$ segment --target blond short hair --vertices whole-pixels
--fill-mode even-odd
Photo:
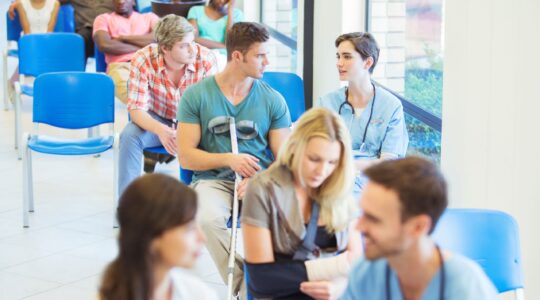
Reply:
[[[169,50],[173,47],[176,42],[180,41],[184,38],[187,33],[194,32],[193,26],[183,17],[172,14],[169,14],[160,19],[158,23],[155,26],[153,31],[155,39],[161,49]]]
[[[324,108],[312,108],[303,115],[299,120],[290,136],[279,152],[278,157],[279,163],[288,167],[293,173],[297,173],[301,179],[301,163],[308,143],[312,138],[319,137],[332,142],[340,142],[341,150],[339,162],[335,170],[322,184],[319,188],[310,191],[310,196],[321,206],[321,219],[326,225],[326,229],[331,232],[344,230],[353,218],[356,207],[352,197],[352,189],[355,177],[350,138],[347,127],[336,113]]]

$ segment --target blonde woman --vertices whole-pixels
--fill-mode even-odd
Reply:
[[[338,115],[324,108],[316,108],[309,111],[301,117],[292,134],[279,152],[277,161],[268,169],[252,178],[247,188],[242,211],[242,230],[244,235],[246,268],[249,275],[248,288],[249,293],[256,298],[289,299],[334,299],[340,296],[351,262],[358,254],[360,247],[359,237],[347,234],[354,217],[354,205],[351,195],[354,178],[354,168],[350,145],[349,134],[345,125]]]

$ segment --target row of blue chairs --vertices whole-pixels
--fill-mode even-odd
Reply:
[[[107,123],[111,124],[111,129],[109,135],[91,137],[75,140],[69,140],[42,136],[37,133],[25,134],[23,140],[24,144],[20,148],[23,153],[24,182],[23,209],[23,227],[29,227],[29,212],[34,212],[34,201],[32,185],[32,176],[31,151],[59,155],[94,155],[110,149],[114,149],[114,202],[118,201],[117,188],[117,147],[113,147],[118,140],[115,136],[113,127],[114,121],[114,86],[110,77],[101,73],[87,73],[80,71],[74,72],[30,73],[37,76],[34,86],[34,98],[32,119],[38,129],[40,123],[66,129],[88,129]],[[303,82],[297,75],[289,73],[267,72],[263,79],[284,95],[290,108],[292,120],[296,121],[304,110]],[[24,53],[26,38],[34,37],[46,39],[57,35],[46,34],[42,35],[30,35],[21,39],[21,55],[25,55]],[[181,179],[188,184],[192,181],[190,171],[185,170],[181,172]],[[156,147],[149,150],[165,153],[165,149],[161,147]],[[45,43],[50,46],[55,43]]]

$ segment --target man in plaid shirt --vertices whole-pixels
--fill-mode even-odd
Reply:
[[[131,60],[130,73],[128,81],[128,100],[127,107],[132,121],[123,130],[120,137],[119,174],[119,195],[123,192],[129,183],[140,175],[142,163],[143,149],[149,147],[163,146],[171,155],[176,155],[176,112],[178,104],[186,88],[217,72],[217,64],[215,56],[209,49],[194,43],[194,29],[185,18],[174,15],[168,15],[159,21],[154,29],[154,33],[157,44],[151,44],[137,51]]]

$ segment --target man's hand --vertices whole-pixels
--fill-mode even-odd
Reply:
[[[243,199],[244,197],[248,182],[249,182],[249,178],[245,178],[238,184],[237,191],[238,199]]]
[[[160,130],[159,130],[157,135],[158,135],[160,141],[169,154],[176,156],[177,151],[176,140],[176,130],[172,128],[165,125],[162,125]]]
[[[8,9],[8,15],[11,20],[14,20],[15,16],[15,12],[16,8],[20,1],[18,0],[17,0],[10,4],[10,5]]]
[[[257,170],[258,171],[262,169],[258,163],[259,159],[251,155],[242,153],[240,154],[232,154],[229,156],[229,160],[228,164],[230,168],[234,171],[238,173],[244,178],[248,178],[256,174]]]
[[[304,293],[317,300],[332,300],[337,299],[341,297],[347,285],[347,278],[343,277],[344,278],[337,278],[331,281],[322,281],[302,282],[300,286],[300,290]]]

